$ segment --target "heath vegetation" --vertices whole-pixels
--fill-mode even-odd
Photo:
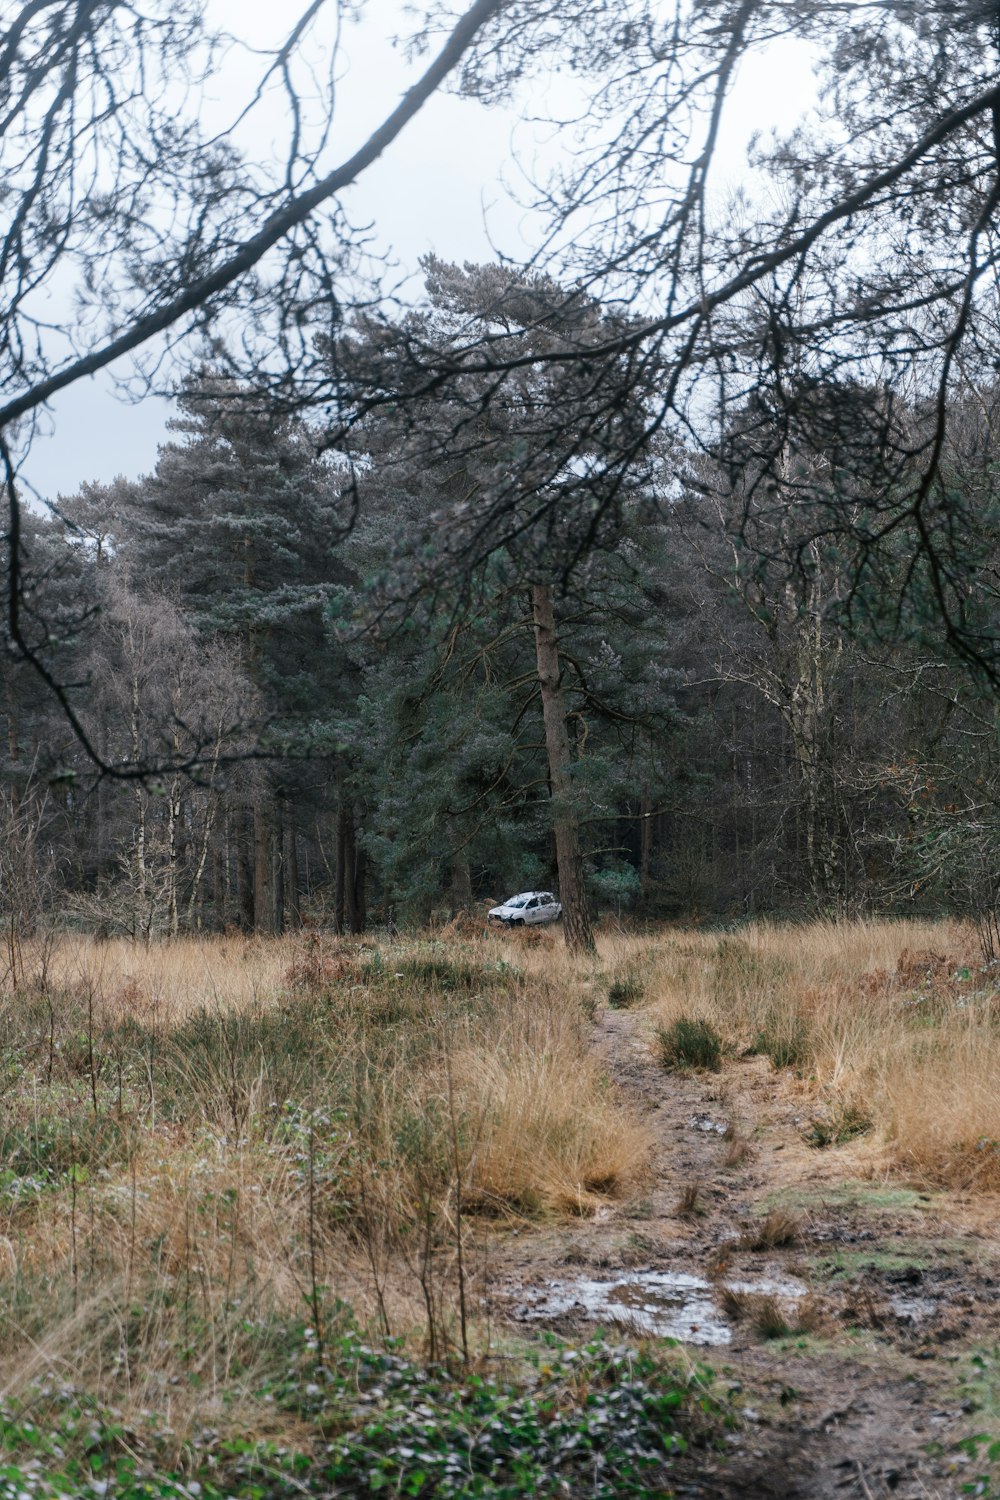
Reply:
[[[717,1035],[730,1058],[763,1053],[775,1069],[792,1071],[816,1112],[811,1137],[820,1147],[867,1133],[885,1166],[939,1183],[1000,1187],[1000,1107],[993,1084],[1000,1061],[1000,975],[983,958],[974,929],[959,922],[909,923],[877,922],[790,924],[753,923],[725,936],[685,932],[662,935],[646,946],[647,1001],[653,1046],[676,1049],[689,1037]]]
[[[0,1126],[0,1265],[5,1313],[0,1341],[0,1379],[8,1401],[32,1404],[58,1390],[146,1430],[150,1411],[163,1415],[157,1441],[175,1464],[203,1426],[289,1438],[298,1418],[279,1414],[268,1391],[297,1371],[341,1365],[347,1334],[439,1365],[481,1359],[492,1343],[480,1296],[490,1237],[507,1223],[586,1213],[628,1190],[648,1161],[649,1135],[633,1109],[608,1088],[587,1048],[588,1024],[576,993],[542,972],[528,973],[502,944],[434,941],[341,944],[314,937],[305,942],[228,939],[154,946],[60,938],[39,954],[26,945],[24,979],[6,992]]]
[[[9,1444],[22,1463],[94,1480],[113,1471],[124,1496],[154,1473],[166,1484],[227,1476],[221,1493],[283,1495],[287,1466],[315,1464],[317,1434],[338,1433],[326,1477],[355,1478],[368,1458],[389,1477],[410,1440],[400,1410],[372,1435],[367,1385],[426,1383],[439,1434],[428,1462],[445,1472],[469,1420],[464,1370],[484,1371],[474,1403],[536,1401],[537,1374],[496,1385],[491,1361],[529,1373],[538,1357],[490,1321],[485,1293],[491,1246],[512,1230],[586,1216],[641,1189],[652,1143],[640,1113],[608,1084],[588,1044],[592,1017],[626,986],[638,1033],[670,1068],[721,1069],[748,1055],[765,1056],[800,1091],[816,1147],[863,1136],[873,1171],[984,1189],[1000,1184],[1000,1115],[990,1083],[1000,1062],[996,988],[962,924],[870,924],[753,925],[725,934],[670,929],[601,935],[595,961],[546,939],[457,936],[372,941],[227,937],[154,945],[64,937],[24,944],[24,969],[4,993],[0,1201],[1,1372]],[[649,1400],[711,1405],[703,1380],[653,1360]],[[799,1222],[776,1212],[759,1225],[753,1245],[795,1244]],[[598,1345],[593,1392],[625,1377]],[[489,1452],[481,1470],[499,1484],[513,1458]],[[563,1394],[569,1426],[586,1421],[586,1404]],[[449,1414],[442,1380],[466,1392]],[[640,1401],[636,1431],[652,1418]],[[252,1490],[265,1473],[276,1488]]]

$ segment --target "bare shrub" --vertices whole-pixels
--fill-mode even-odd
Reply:
[[[801,1226],[799,1217],[782,1207],[771,1209],[764,1218],[747,1227],[741,1234],[736,1242],[737,1248],[754,1251],[763,1251],[791,1246],[800,1242]]]
[[[696,1216],[702,1211],[700,1202],[701,1186],[700,1182],[690,1182],[683,1188],[678,1198],[674,1211],[678,1218],[691,1218]]]
[[[781,1300],[773,1294],[723,1288],[721,1294],[722,1310],[735,1322],[747,1323],[759,1337],[768,1340],[817,1331],[823,1324],[823,1309],[818,1299],[810,1294],[801,1298]]]
[[[28,984],[45,989],[54,936],[43,927],[50,914],[56,886],[55,858],[42,839],[45,816],[45,798],[34,794],[29,788],[21,797],[6,791],[0,792],[0,922],[2,926],[2,969],[0,973],[0,994],[5,988],[15,992]]]

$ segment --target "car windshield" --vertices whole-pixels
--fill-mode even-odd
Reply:
[[[523,907],[527,904],[527,898],[518,898],[516,899],[512,899],[506,903],[509,908],[515,909],[519,909]]]

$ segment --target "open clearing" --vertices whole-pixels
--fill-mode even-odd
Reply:
[[[682,1338],[726,1380],[748,1425],[728,1437],[722,1454],[690,1461],[675,1481],[678,1493],[696,1496],[915,1496],[996,1492],[962,1443],[972,1434],[996,1433],[998,1239],[993,1090],[982,1084],[994,1059],[997,995],[966,934],[958,926],[918,929],[887,924],[865,928],[748,929],[733,938],[664,933],[650,951],[621,938],[604,985],[619,1007],[600,1006],[592,1044],[624,1098],[641,1104],[654,1139],[648,1182],[626,1201],[575,1225],[507,1242],[496,1291],[514,1316],[573,1332],[597,1318],[642,1334],[656,1328]],[[717,1068],[663,1067],[664,1037],[681,1016],[717,1029],[723,1041]]]
[[[1000,1374],[994,1293],[1000,1276],[997,989],[961,926],[884,924],[603,935],[597,961],[571,959],[554,933],[497,939],[455,929],[416,940],[259,942],[233,938],[152,948],[64,942],[29,959],[26,984],[7,997],[0,1205],[0,1397],[7,1496],[316,1497],[375,1492],[467,1496],[905,1497],[997,1494],[982,1434],[997,1435]]]
[[[841,1497],[954,1495],[976,1474],[957,1447],[962,1438],[990,1424],[972,1411],[997,1369],[973,1362],[996,1345],[1000,1248],[996,1235],[997,1197],[918,1188],[872,1171],[871,1145],[853,1142],[820,1149],[807,1144],[810,1104],[793,1072],[775,1072],[762,1056],[730,1061],[719,1074],[668,1075],[656,1064],[636,1014],[604,1009],[595,1028],[595,1045],[622,1091],[644,1103],[657,1142],[649,1181],[641,1196],[574,1226],[526,1234],[505,1245],[495,1289],[513,1313],[578,1335],[592,1318],[573,1294],[574,1282],[633,1285],[637,1292],[617,1305],[625,1327],[643,1331],[642,1309],[657,1310],[657,1299],[640,1293],[645,1273],[678,1273],[714,1284],[716,1316],[729,1340],[719,1345],[696,1326],[693,1345],[736,1393],[747,1428],[731,1434],[722,1452],[693,1461],[674,1477],[678,1495],[709,1497]],[[570,1294],[526,1303],[523,1288],[553,1286]],[[767,1244],[769,1233],[790,1243]],[[736,1283],[744,1297],[725,1294]]]

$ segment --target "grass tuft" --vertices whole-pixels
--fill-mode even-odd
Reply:
[[[695,1217],[704,1212],[700,1202],[701,1192],[701,1184],[697,1182],[692,1182],[685,1185],[678,1198],[675,1208],[676,1217],[687,1219]]]
[[[733,1321],[747,1324],[761,1339],[772,1340],[816,1331],[823,1323],[822,1307],[818,1300],[810,1295],[783,1303],[774,1294],[723,1288],[720,1295],[723,1311]]]
[[[710,1023],[702,1019],[692,1019],[681,1016],[669,1026],[659,1028],[657,1032],[657,1049],[661,1063],[668,1069],[681,1068],[697,1068],[718,1071],[721,1065],[722,1043],[720,1035]]]
[[[642,1001],[646,992],[646,986],[642,977],[634,967],[626,966],[609,981],[607,992],[608,1005],[613,1009],[629,1009]]]
[[[769,1211],[764,1218],[745,1229],[736,1242],[738,1249],[754,1251],[763,1251],[792,1246],[799,1243],[801,1235],[801,1223],[797,1216],[786,1209],[779,1207]]]

